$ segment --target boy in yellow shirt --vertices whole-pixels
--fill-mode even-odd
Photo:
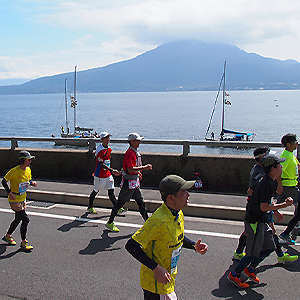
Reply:
[[[161,180],[159,187],[162,199],[164,202],[132,237],[127,243],[125,247],[128,252],[140,262],[142,263],[140,275],[140,284],[143,290],[145,300],[163,299],[176,300],[177,298],[174,290],[175,286],[175,280],[177,273],[177,264],[181,251],[182,247],[192,249],[201,254],[205,254],[207,250],[208,246],[199,239],[197,242],[193,242],[184,235],[184,218],[182,210],[188,205],[189,194],[187,190],[194,185],[195,181],[186,181],[182,178],[176,175],[169,175]]]

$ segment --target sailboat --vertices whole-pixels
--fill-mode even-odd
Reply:
[[[215,100],[214,107],[212,112],[207,130],[205,135],[205,139],[210,141],[215,140],[214,132],[210,132],[210,137],[208,137],[213,117],[216,107],[221,90],[222,88],[222,112],[221,129],[219,141],[249,141],[253,140],[256,134],[252,132],[244,132],[232,130],[225,129],[225,105],[231,105],[231,102],[227,98],[231,96],[226,92],[225,86],[226,66],[226,59],[224,63],[224,68],[220,83],[218,92]]]
[[[76,108],[77,104],[76,91],[76,70],[77,66],[75,66],[74,79],[74,93],[72,97],[70,94],[71,102],[71,106],[74,110],[74,123],[73,132],[70,132],[68,117],[68,108],[67,85],[67,79],[65,79],[65,107],[66,111],[65,120],[65,128],[61,126],[61,137],[64,138],[71,138],[67,141],[57,141],[56,140],[55,145],[64,145],[71,146],[84,147],[88,146],[88,141],[81,138],[93,138],[96,136],[91,132],[93,132],[93,128],[80,127],[76,125],[77,120],[76,119]]]

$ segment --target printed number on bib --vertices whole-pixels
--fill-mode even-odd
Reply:
[[[172,254],[171,265],[171,274],[173,274],[176,270],[178,261],[181,251],[182,247],[180,247],[178,248],[174,250],[173,250]]]
[[[104,160],[104,164],[108,167],[110,167],[110,160]]]
[[[26,192],[28,188],[30,183],[28,182],[23,182],[19,184],[19,194],[22,195]]]

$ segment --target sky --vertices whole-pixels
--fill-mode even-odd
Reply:
[[[67,1],[45,0],[1,0],[0,5],[0,82],[13,82],[17,79],[32,79],[64,73],[73,71],[76,64],[78,71],[105,66],[117,62],[133,58],[164,43],[186,39],[194,39],[209,43],[226,43],[237,46],[243,50],[264,56],[283,60],[288,59],[300,60],[300,0],[279,1],[275,0],[141,0],[71,0]]]

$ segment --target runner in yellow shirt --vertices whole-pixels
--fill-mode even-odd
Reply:
[[[145,300],[165,299],[176,300],[177,298],[174,290],[177,271],[177,264],[181,251],[182,247],[193,249],[198,253],[205,254],[207,250],[208,246],[199,239],[196,243],[184,236],[184,218],[182,209],[186,207],[188,203],[189,194],[187,190],[194,185],[195,181],[186,181],[182,178],[176,175],[168,175],[160,181],[159,189],[164,202],[132,237],[127,243],[125,249],[141,263],[140,284],[143,290]]]
[[[15,218],[2,240],[6,242],[10,245],[16,245],[16,243],[12,237],[12,234],[19,224],[22,221],[20,230],[21,234],[21,246],[22,250],[27,251],[31,251],[33,248],[26,239],[27,228],[29,222],[29,218],[25,211],[26,205],[26,192],[30,184],[31,186],[37,186],[37,182],[32,180],[30,166],[31,162],[35,157],[30,155],[29,151],[20,151],[19,156],[19,165],[11,169],[3,178],[2,183],[8,195],[8,201],[12,210],[15,212]],[[10,182],[10,188],[7,183],[7,182]]]
[[[295,207],[295,215],[290,221],[285,231],[280,234],[279,237],[287,242],[288,244],[293,245],[297,242],[291,238],[291,232],[300,220],[300,213],[298,201],[299,201],[298,176],[299,161],[296,157],[293,152],[297,149],[298,145],[297,136],[291,133],[287,133],[281,138],[281,142],[285,148],[280,157],[286,158],[282,165],[282,171],[281,178],[282,182],[283,190],[282,194],[279,194],[277,199],[279,203],[283,202],[284,198],[291,197],[293,198]]]

